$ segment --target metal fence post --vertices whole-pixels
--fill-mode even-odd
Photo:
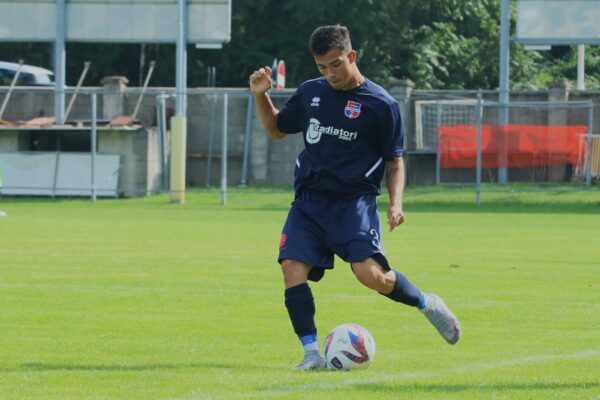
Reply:
[[[586,182],[586,186],[590,186],[592,181],[591,177],[592,157],[592,140],[593,118],[593,104],[592,100],[588,100],[588,123],[587,142],[588,146],[585,169]]]
[[[476,123],[476,204],[479,206],[481,203],[481,186],[482,152],[481,145],[482,147],[482,139],[481,135],[482,131],[482,110],[483,112],[482,96],[479,90],[477,94]]]
[[[436,104],[436,125],[435,129],[436,145],[436,185],[440,185],[441,181],[441,177],[440,152],[440,138],[441,140],[440,128],[442,119],[443,107],[439,100]]]
[[[221,160],[221,204],[225,205],[227,201],[227,156],[228,128],[227,124],[228,116],[228,94],[224,92],[223,111],[223,118],[222,137]]]
[[[217,94],[212,94],[211,107],[210,127],[208,149],[207,162],[206,183],[206,187],[209,188],[210,186],[211,175],[212,159],[214,143],[215,133],[215,120],[216,112]]]
[[[161,191],[165,189],[165,181],[164,158],[164,151],[162,115],[162,99],[165,93],[160,93],[156,98],[156,117],[160,148],[162,173],[161,176]]]
[[[243,158],[242,173],[240,185],[243,186],[247,185],[248,170],[249,156],[249,150],[252,133],[252,117],[254,101],[253,100],[253,96],[250,94],[248,97],[248,101],[246,117],[246,122],[244,140]]]
[[[95,172],[97,144],[97,95],[94,91],[91,96],[92,115],[91,118],[91,196],[92,202],[96,203],[96,198],[97,196],[96,191],[95,176]]]
[[[166,106],[166,99],[169,97],[173,97],[173,95],[169,95],[162,93],[157,96],[157,125],[159,132],[159,138],[161,157],[161,164],[162,172],[161,177],[162,191],[169,191],[169,153],[167,148],[168,144],[167,129]]]

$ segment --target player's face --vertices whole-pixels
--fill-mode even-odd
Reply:
[[[346,51],[338,49],[332,49],[323,55],[315,55],[314,58],[317,66],[320,72],[334,89],[341,90],[349,90],[355,88],[359,83],[356,74],[355,64],[356,54],[355,50]]]

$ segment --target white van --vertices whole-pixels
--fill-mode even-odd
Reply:
[[[27,65],[23,65],[20,72],[19,77],[17,81],[17,85],[26,86],[54,86],[53,76],[53,72],[43,68]],[[10,85],[14,77],[19,66],[19,63],[6,62],[0,61],[0,86],[6,86]]]

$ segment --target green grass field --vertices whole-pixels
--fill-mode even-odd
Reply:
[[[301,347],[291,328],[283,302],[281,275],[276,259],[279,236],[292,196],[290,189],[232,189],[223,208],[218,190],[190,192],[185,206],[170,204],[166,195],[127,200],[43,199],[0,198],[0,209],[9,214],[0,220],[0,399],[435,399],[600,399],[600,191],[577,193],[485,193],[483,206],[475,207],[473,193],[407,191],[405,202],[406,224],[383,237],[390,261],[419,287],[440,294],[460,318],[464,333],[457,346],[448,346],[420,313],[369,291],[355,280],[347,264],[341,263],[318,284],[313,284],[321,344],[327,332],[339,323],[356,322],[370,329],[377,343],[377,356],[368,370],[349,372],[299,372],[290,370],[302,357]],[[386,203],[382,195],[380,212],[385,213]]]

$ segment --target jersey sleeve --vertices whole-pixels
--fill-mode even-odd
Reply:
[[[304,130],[303,121],[305,121],[304,115],[305,111],[304,107],[302,104],[300,90],[297,90],[278,113],[277,127],[281,132],[289,134],[300,132]]]
[[[404,152],[403,144],[404,140],[401,115],[398,103],[395,101],[391,104],[389,104],[383,117],[381,131],[382,138],[381,143],[382,147],[381,150],[383,159],[387,161],[393,160],[394,158],[403,156]]]

